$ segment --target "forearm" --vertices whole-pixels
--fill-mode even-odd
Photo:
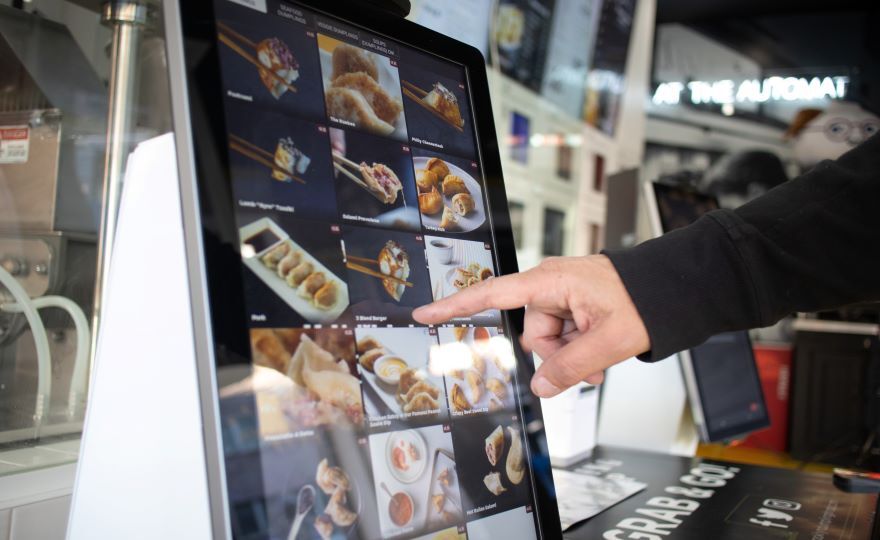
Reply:
[[[608,252],[647,327],[653,348],[645,359],[656,360],[698,344],[717,333],[769,325],[791,312],[826,309],[862,300],[880,299],[880,138],[875,137],[835,162],[828,162],[735,211],[713,212],[690,226],[628,250]]]

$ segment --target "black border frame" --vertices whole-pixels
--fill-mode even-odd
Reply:
[[[175,2],[166,0],[166,8],[172,5],[183,36],[169,36],[169,56],[172,67],[180,55],[186,72],[183,104],[174,99],[175,130],[181,157],[180,167],[182,181],[195,172],[197,216],[197,230],[187,230],[186,234],[201,244],[201,254],[188,253],[191,265],[200,255],[206,291],[193,291],[193,300],[201,300],[206,305],[193,307],[196,318],[200,310],[209,314],[208,336],[213,365],[199,373],[202,383],[202,402],[209,467],[208,476],[211,510],[216,536],[223,536],[217,516],[224,516],[226,531],[230,530],[222,449],[218,460],[210,459],[211,445],[219,442],[219,425],[208,425],[220,420],[215,387],[209,390],[211,403],[206,403],[207,395],[204,380],[216,385],[216,370],[221,367],[252,364],[245,307],[238,233],[226,145],[225,115],[215,113],[224,110],[213,0],[190,0]],[[351,0],[292,0],[291,2],[394,40],[418,50],[456,62],[466,68],[471,96],[479,159],[483,165],[491,233],[495,244],[498,269],[501,274],[516,273],[518,269],[484,57],[477,49],[390,14]],[[529,392],[523,381],[529,381],[535,370],[534,360],[519,347],[524,310],[504,312],[503,318],[518,357],[519,394],[531,469],[535,503],[534,514],[539,538],[562,538],[540,400]],[[183,163],[190,147],[193,163]],[[177,41],[182,43],[182,52],[172,49]],[[168,29],[177,31],[171,22]]]

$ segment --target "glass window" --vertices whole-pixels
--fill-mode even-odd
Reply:
[[[110,90],[120,79],[111,79],[111,66],[125,51],[112,48],[114,20],[102,21],[99,2],[69,2],[61,0],[0,1],[0,477],[77,461],[85,413],[95,325],[95,299],[100,296],[99,256],[105,207],[105,166],[108,117],[112,113]],[[170,125],[164,43],[154,30],[161,24],[158,18],[147,18],[145,8],[133,26],[133,72],[119,75],[141,87],[133,93],[144,97],[137,102],[121,98],[115,113],[127,127],[112,134],[110,139],[121,143],[111,155],[118,168],[113,180],[119,188],[127,156],[134,143],[167,130]]]
[[[515,243],[517,250],[522,249],[523,245],[523,241],[525,212],[525,207],[522,203],[511,201],[509,204],[511,226]]]
[[[544,213],[543,246],[542,252],[546,256],[560,256],[563,254],[565,235],[565,212],[550,208],[545,208]]]

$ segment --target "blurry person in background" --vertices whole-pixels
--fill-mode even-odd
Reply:
[[[846,152],[856,147],[880,130],[880,117],[865,109],[856,103],[834,101],[825,110],[811,109],[803,109],[799,111],[785,135],[792,140],[795,159],[803,173],[825,159],[837,159]]]
[[[734,209],[764,194],[789,179],[782,162],[778,156],[770,151],[757,151],[740,152],[726,156],[706,172],[701,182],[701,191],[716,197],[722,208]]]

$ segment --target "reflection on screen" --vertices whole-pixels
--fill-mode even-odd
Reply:
[[[495,277],[497,269],[465,68],[289,3],[269,0],[264,10],[237,0],[215,1],[231,177],[245,268],[243,273],[253,361],[251,376],[220,388],[228,492],[233,532],[240,538],[488,538],[501,529],[510,540],[537,538],[512,349],[499,311],[491,310],[439,327],[422,327],[412,319],[413,308]]]

